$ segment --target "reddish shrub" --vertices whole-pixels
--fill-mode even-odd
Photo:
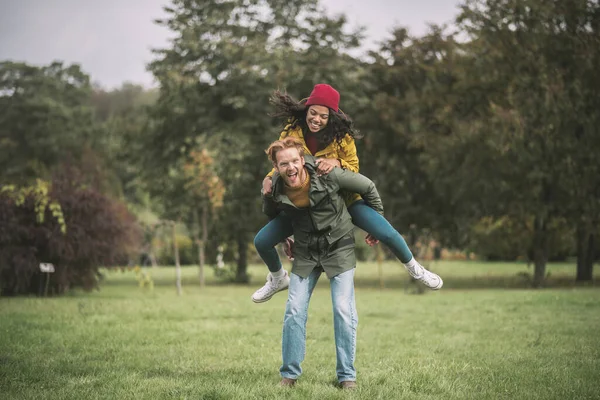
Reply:
[[[44,261],[54,264],[56,272],[50,276],[50,293],[62,294],[70,288],[77,287],[90,290],[97,286],[99,277],[99,267],[122,265],[127,262],[130,256],[135,255],[140,244],[141,236],[140,230],[133,216],[122,203],[117,202],[91,188],[84,188],[66,179],[53,182],[49,197],[61,205],[67,229],[65,234],[61,233],[59,224],[47,209],[43,223],[36,222],[35,203],[33,196],[28,196],[23,205],[17,205],[12,197],[6,193],[0,193],[0,288],[2,295],[17,295],[42,292],[46,277],[39,271],[39,264]]]

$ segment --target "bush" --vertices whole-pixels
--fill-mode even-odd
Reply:
[[[483,218],[474,225],[472,229],[469,249],[483,259],[490,261],[502,260],[507,261],[512,261],[522,258],[532,259],[531,253],[533,234],[533,218],[521,222],[507,216],[500,218]],[[547,235],[549,253],[548,257],[549,261],[563,261],[570,255],[574,254],[574,233],[565,220],[555,219],[549,222]]]
[[[80,186],[73,180],[65,178],[53,182],[45,200],[41,202],[39,196],[30,191],[18,199],[15,191],[5,190],[0,193],[0,295],[21,295],[41,292],[41,285],[46,279],[39,270],[39,263],[44,262],[55,264],[55,272],[50,277],[49,287],[51,293],[62,294],[71,288],[80,287],[89,291],[97,286],[99,277],[98,268],[102,266],[114,266],[127,263],[128,259],[138,251],[141,234],[133,216],[122,203],[113,200],[93,189]],[[53,200],[60,205],[67,231],[62,233],[59,219],[52,215],[52,210],[44,205]]]
[[[526,225],[508,217],[496,219],[490,218],[483,218],[473,225],[471,233],[471,239],[469,249],[483,259],[490,261],[502,260],[513,261],[526,254],[531,245],[531,232],[527,230]]]

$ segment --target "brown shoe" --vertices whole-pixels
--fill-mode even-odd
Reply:
[[[354,381],[342,381],[344,382],[340,382],[340,386],[342,389],[353,390],[357,388],[357,383]]]
[[[287,378],[283,378],[280,383],[280,386],[287,387],[291,387],[295,386],[296,382],[296,379]]]

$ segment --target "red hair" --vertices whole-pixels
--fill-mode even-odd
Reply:
[[[281,140],[278,140],[270,144],[270,145],[265,151],[269,159],[274,164],[278,163],[276,157],[278,152],[290,148],[296,148],[301,156],[304,156],[304,146],[302,142],[298,139],[293,137],[287,137]]]

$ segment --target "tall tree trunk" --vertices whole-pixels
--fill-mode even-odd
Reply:
[[[152,225],[154,226],[149,227],[150,232],[150,236],[148,246],[148,257],[153,268],[157,268],[156,251],[154,244],[154,240],[157,233],[157,225]]]
[[[581,282],[592,281],[593,277],[593,266],[595,251],[595,239],[591,224],[587,221],[581,221],[577,228],[577,266],[576,281]]]
[[[241,283],[248,283],[249,279],[247,272],[247,245],[248,247],[247,234],[241,230],[238,234],[237,238],[238,252],[239,254],[237,262],[237,268],[235,281]]]
[[[196,243],[198,252],[199,272],[199,283],[202,288],[205,284],[204,272],[205,256],[205,247],[207,240],[207,233],[206,210],[206,203],[203,203],[202,208],[202,221],[199,221],[197,208],[195,208],[193,212],[194,222],[194,227],[193,232],[194,242]],[[202,230],[202,239],[200,239],[200,235],[199,230]]]
[[[204,287],[205,285],[204,267],[205,247],[204,243],[202,240],[198,240],[197,243],[198,248],[199,268],[199,276],[198,274],[200,287]]]
[[[588,263],[588,271],[589,281],[593,280],[593,271],[594,263],[596,255],[595,239],[596,235],[592,233],[589,238],[588,255],[587,259]]]
[[[151,264],[153,268],[157,268],[158,264],[156,258],[156,250],[154,244],[154,239],[157,232],[157,228],[152,228],[151,235],[151,237],[149,245],[149,252],[148,256],[150,260]]]
[[[548,244],[546,228],[546,223],[544,217],[536,216],[534,223],[533,255],[534,267],[533,286],[537,288],[541,286],[545,278],[548,249]]]
[[[199,251],[199,263],[200,285],[202,288],[205,284],[204,268],[205,262],[205,250],[206,244],[208,240],[208,205],[206,201],[202,208],[202,217],[201,221],[202,229],[202,238],[200,242]]]
[[[175,261],[176,267],[176,280],[177,294],[180,295],[182,294],[181,275],[181,268],[180,264],[179,253],[176,237],[176,224],[173,220],[172,225],[172,235],[174,254]]]
[[[380,287],[380,289],[384,289],[384,285],[383,270],[382,266],[383,260],[383,251],[381,247],[381,245],[376,245],[375,248],[377,265],[378,267],[378,272]]]
[[[153,268],[157,268],[157,262],[154,250],[150,250],[149,254],[148,255],[149,258],[152,266]]]

